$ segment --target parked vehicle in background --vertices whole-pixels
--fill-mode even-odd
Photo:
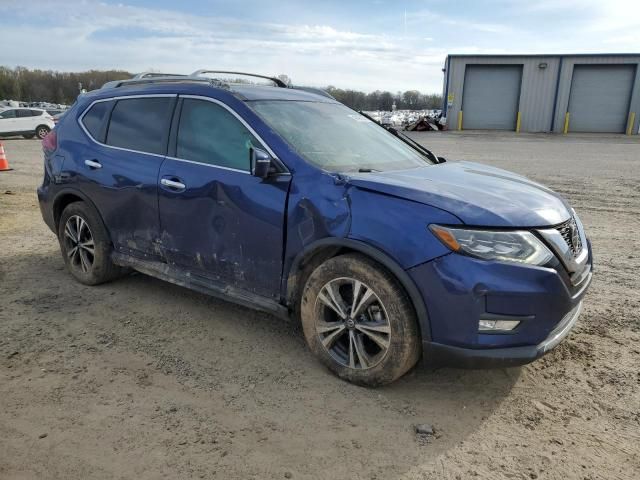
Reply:
[[[64,110],[54,115],[53,116],[54,123],[56,123],[57,124],[62,117],[66,114],[68,110]]]
[[[11,108],[16,107],[21,107],[20,102],[13,100],[0,100],[0,110],[11,107]]]
[[[29,108],[7,108],[0,111],[0,136],[11,136],[20,135],[28,139],[36,137],[42,139],[54,128],[55,124],[52,116],[44,110]]]
[[[63,109],[46,109],[47,113],[48,113],[53,117],[55,118],[56,116],[61,114],[65,112],[67,110]]]
[[[107,87],[82,95],[43,143],[45,172],[38,194],[43,219],[59,239],[62,256],[72,276],[82,284],[95,285],[114,279],[133,269],[193,289],[286,317],[299,318],[310,350],[339,377],[362,385],[382,385],[403,376],[422,356],[427,363],[475,367],[520,365],[535,360],[556,346],[575,326],[591,278],[592,250],[576,212],[556,193],[517,174],[471,162],[446,162],[395,129],[387,129],[329,97],[290,87],[275,77],[270,87],[220,81],[216,72],[199,71],[187,77],[142,78],[110,83]]]

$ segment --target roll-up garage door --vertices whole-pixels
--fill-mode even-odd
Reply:
[[[569,131],[576,132],[624,133],[626,126],[635,73],[635,65],[576,65],[574,68],[568,109],[569,115]]]
[[[522,77],[522,65],[467,65],[465,71],[462,108],[463,114],[463,129],[515,130],[517,117]]]

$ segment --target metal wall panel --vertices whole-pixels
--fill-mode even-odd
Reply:
[[[452,104],[447,107],[447,125],[450,130],[456,130],[458,126],[458,117],[462,105],[466,65],[522,65],[522,84],[519,105],[522,132],[562,132],[569,99],[574,65],[587,64],[591,65],[608,64],[632,64],[637,66],[640,62],[640,54],[616,54],[608,55],[595,55],[449,55],[444,82]],[[637,68],[634,86],[630,101],[630,112],[636,112],[634,123],[630,130],[634,134],[639,133],[640,123],[640,68]]]
[[[550,56],[539,57],[521,56],[449,56],[449,93],[453,95],[453,104],[448,108],[447,115],[448,128],[454,130],[458,128],[457,119],[462,106],[465,70],[468,65],[520,65],[522,69],[522,81],[519,102],[519,109],[521,117],[521,131],[538,132],[550,132],[553,113],[553,104],[558,73],[559,58]],[[463,111],[463,117],[467,114]]]
[[[568,107],[569,116],[568,131],[573,132],[591,132],[624,133],[627,128],[630,101],[635,75],[635,65],[576,65],[574,69]]]
[[[640,111],[640,73],[637,68],[640,61],[640,55],[636,56],[618,55],[604,56],[570,56],[568,55],[564,57],[560,76],[556,108],[556,115],[553,132],[562,133],[564,126],[566,113],[568,112],[572,81],[575,65],[617,65],[628,64],[636,66],[636,73],[634,83],[634,87],[631,95],[629,112],[636,112],[634,124],[630,129],[631,133],[638,134],[638,127]],[[571,127],[571,121],[569,121],[569,127]]]
[[[515,130],[517,117],[522,79],[522,65],[466,65],[462,102],[463,118],[463,128],[471,129]]]

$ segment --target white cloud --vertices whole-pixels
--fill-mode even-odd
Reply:
[[[442,83],[442,67],[447,53],[556,53],[578,51],[637,51],[640,44],[640,3],[623,0],[566,0],[560,3],[555,0],[490,2],[487,8],[490,14],[476,19],[463,8],[454,16],[430,10],[407,12],[407,30],[413,34],[396,34],[393,22],[389,29],[363,30],[339,28],[327,21],[312,24],[297,22],[294,18],[278,23],[221,17],[214,10],[207,16],[159,9],[100,3],[95,0],[64,0],[48,1],[0,0],[0,18],[11,18],[0,27],[1,63],[62,70],[77,70],[93,68],[120,68],[135,72],[152,68],[162,71],[187,73],[200,68],[212,68],[273,74],[286,73],[297,83],[318,86],[332,85],[369,90],[379,89],[398,90],[416,89],[426,92],[440,92]]]
[[[295,82],[320,86],[330,84],[359,89],[416,89],[431,92],[440,91],[442,78],[440,70],[446,55],[444,49],[434,47],[414,49],[397,38],[383,34],[369,34],[340,30],[328,25],[307,25],[262,23],[218,17],[205,17],[165,10],[99,3],[91,1],[77,2],[63,0],[55,2],[32,2],[25,6],[23,2],[11,1],[0,6],[0,12],[18,12],[23,21],[13,24],[5,24],[0,31],[0,43],[4,46],[2,63],[54,69],[120,68],[137,71],[152,67],[164,71],[188,72],[205,67],[259,72],[269,74],[287,73]],[[38,19],[47,18],[47,27],[35,26],[31,20],[37,15]]]

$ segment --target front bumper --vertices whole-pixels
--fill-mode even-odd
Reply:
[[[432,366],[441,365],[452,367],[476,369],[517,366],[529,363],[541,357],[558,345],[570,332],[578,320],[582,307],[581,301],[567,314],[545,340],[538,345],[530,346],[484,349],[474,349],[464,348],[430,342],[425,342],[423,348],[425,362]]]
[[[592,255],[591,246],[588,241],[588,269],[578,285],[574,285],[563,266],[543,267],[477,260],[463,255],[450,254],[413,268],[408,271],[421,292],[428,312],[428,324],[422,323],[424,360],[428,365],[482,368],[523,365],[537,359],[552,349],[568,335],[579,317],[583,298],[592,279]],[[513,331],[500,333],[478,332],[479,319],[493,318],[517,319],[522,321]],[[430,335],[424,335],[426,328]]]

